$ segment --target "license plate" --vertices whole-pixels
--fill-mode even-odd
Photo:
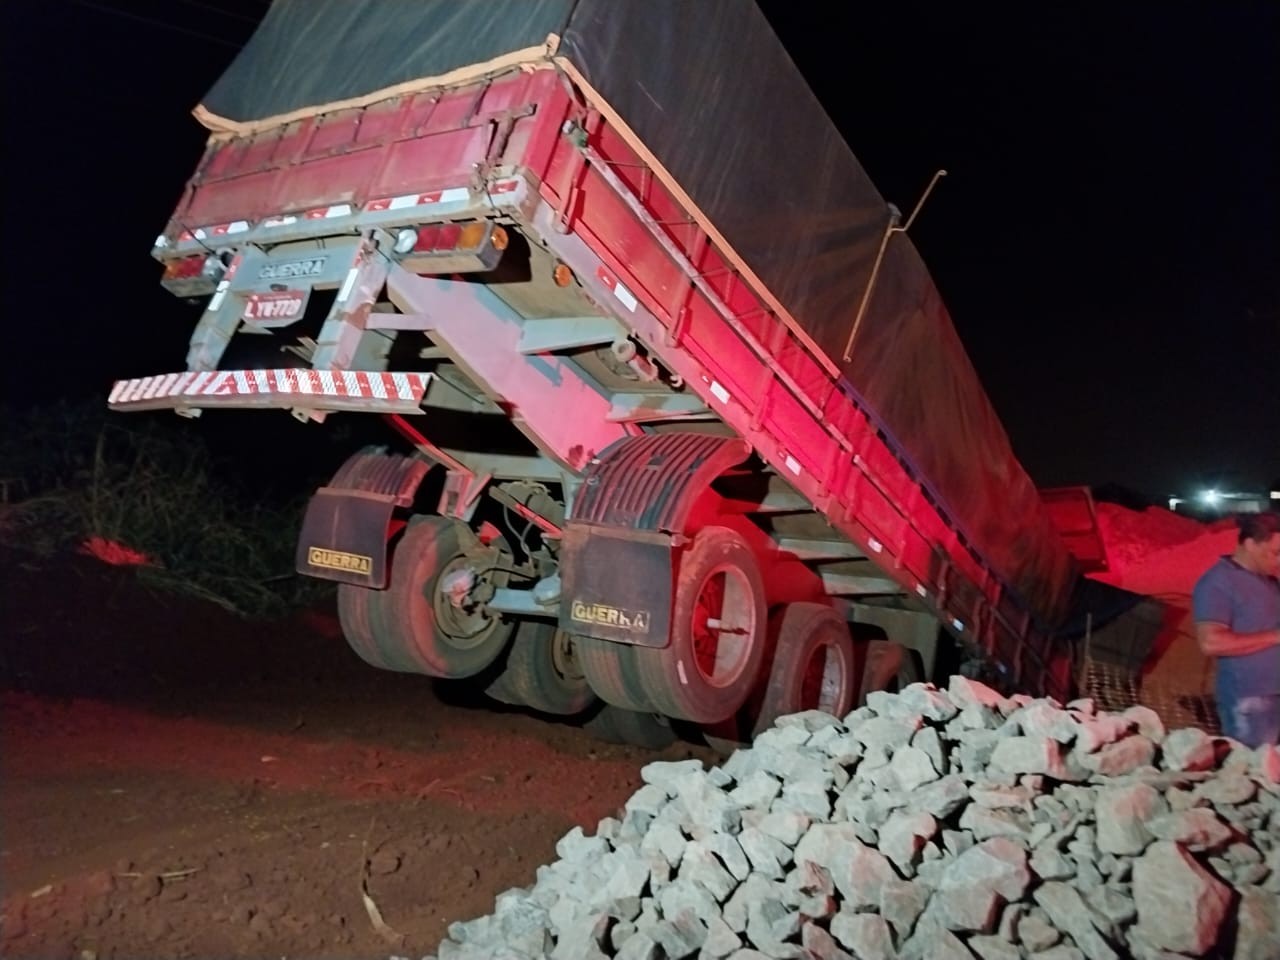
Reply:
[[[262,326],[281,325],[291,323],[302,316],[307,300],[307,291],[297,290],[288,290],[249,294],[242,316],[244,320]]]

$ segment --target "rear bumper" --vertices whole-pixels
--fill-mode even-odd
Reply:
[[[419,372],[336,371],[286,368],[260,370],[189,371],[118,381],[114,384],[107,403],[111,409],[128,412],[170,408],[190,415],[206,408],[268,408],[417,414],[432,374]]]

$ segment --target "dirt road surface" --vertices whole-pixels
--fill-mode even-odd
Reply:
[[[245,623],[211,605],[146,590],[133,572],[81,557],[41,564],[0,552],[0,883],[2,956],[86,960],[129,957],[415,957],[434,950],[450,922],[491,912],[496,893],[532,883],[537,865],[555,859],[555,841],[577,823],[592,829],[640,786],[639,768],[651,759],[713,758],[705,748],[682,742],[659,752],[599,743],[576,726],[549,721],[419,677],[373,671],[348,650],[328,607],[279,624]],[[377,931],[364,898],[365,892],[386,926]]]

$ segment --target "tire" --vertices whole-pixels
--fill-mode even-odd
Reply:
[[[757,683],[765,651],[767,624],[764,584],[753,551],[739,533],[723,527],[708,527],[699,532],[680,563],[672,609],[670,643],[664,648],[634,647],[632,652],[641,683],[657,713],[696,723],[715,723],[730,717],[741,707]]]
[[[586,637],[576,636],[574,640],[576,657],[590,688],[601,700],[620,709],[644,713],[658,712],[640,682],[635,648],[626,644]]]
[[[463,551],[473,535],[462,522],[428,515],[411,520],[393,554],[388,587],[373,597],[370,606],[373,633],[378,651],[390,669],[448,679],[475,677],[499,657],[514,628],[513,622],[487,616],[481,611],[456,608],[438,588],[442,577],[469,563]]]
[[[677,737],[671,726],[661,716],[647,712],[631,711],[605,704],[601,710],[584,725],[584,729],[595,738],[603,742],[660,750],[674,743]]]
[[[369,588],[340,582],[337,586],[337,612],[343,635],[351,649],[365,662],[378,669],[390,669],[378,651],[373,634],[370,616],[370,605],[375,592]]]
[[[767,678],[735,717],[707,729],[704,735],[707,743],[724,756],[747,745],[784,715],[817,708],[841,719],[852,709],[858,688],[856,652],[845,621],[828,605],[810,602],[784,604],[769,619],[769,640],[770,660]]]
[[[903,647],[903,660],[897,675],[897,685],[896,690],[900,691],[913,684],[926,681],[923,663],[919,653],[909,648]]]
[[[870,692],[877,691],[899,692],[912,684],[925,681],[923,662],[917,652],[896,642],[885,640],[873,640],[868,643],[867,661],[858,702],[858,706],[865,705],[867,696]]]
[[[865,705],[867,696],[870,692],[897,689],[901,684],[901,674],[909,661],[904,646],[886,639],[874,639],[867,642],[867,653],[858,700],[858,706]]]
[[[573,638],[549,621],[527,620],[519,623],[507,655],[503,671],[486,689],[487,694],[500,702],[527,707],[544,713],[561,716],[570,716],[582,713],[598,701],[578,662]]]

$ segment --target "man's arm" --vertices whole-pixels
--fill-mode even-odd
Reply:
[[[1196,627],[1197,639],[1202,652],[1209,656],[1243,656],[1258,652],[1280,643],[1280,629],[1250,633],[1236,633],[1223,624],[1214,622],[1197,622]]]

